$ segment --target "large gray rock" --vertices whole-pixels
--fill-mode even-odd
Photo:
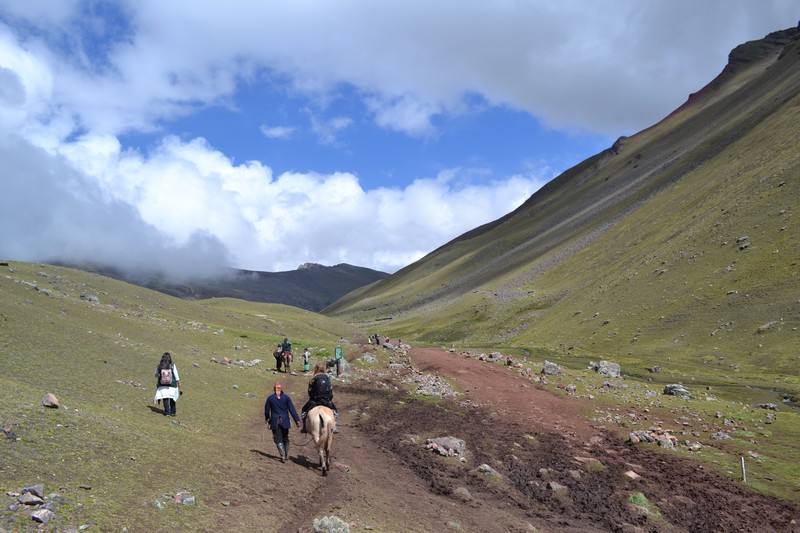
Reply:
[[[609,377],[613,378],[620,377],[621,373],[621,368],[619,364],[613,362],[605,361],[601,361],[598,363],[590,362],[590,368],[600,374]]]
[[[442,456],[460,457],[464,454],[466,445],[464,440],[449,436],[447,437],[428,439],[426,446],[430,449],[434,450]]]
[[[676,396],[683,398],[691,398],[690,392],[681,384],[669,384],[664,386],[664,394]]]
[[[546,375],[560,375],[562,372],[562,367],[555,363],[550,362],[545,359],[543,368],[542,373]]]

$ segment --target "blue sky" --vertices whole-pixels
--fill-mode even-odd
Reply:
[[[135,271],[154,269],[175,275],[208,276],[222,266],[268,271],[290,270],[307,261],[329,265],[348,263],[393,272],[465,232],[514,210],[542,185],[571,166],[663,118],[720,72],[733,46],[797,24],[800,10],[794,0],[614,0],[545,2],[536,0],[340,1],[209,2],[0,0],[0,147],[2,196],[0,210],[2,259],[36,261],[92,261]]]

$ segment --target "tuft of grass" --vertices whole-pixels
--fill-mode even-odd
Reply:
[[[640,492],[637,492],[629,496],[628,500],[633,504],[646,510],[648,517],[657,519],[661,517],[660,509],[654,504],[650,502],[644,494]]]

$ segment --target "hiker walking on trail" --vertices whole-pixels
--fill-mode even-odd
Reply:
[[[163,402],[163,414],[166,416],[176,416],[176,402],[183,392],[178,372],[169,352],[165,352],[162,356],[161,360],[156,369],[154,374],[157,381],[157,388],[154,403]]]
[[[318,405],[323,405],[333,410],[336,424],[338,421],[338,411],[333,401],[333,393],[331,380],[322,364],[316,364],[314,368],[314,374],[309,382],[308,389],[309,399],[303,407],[301,411],[301,415],[304,422],[301,432],[305,432],[305,419],[308,412]],[[338,434],[338,429],[335,423],[333,432]]]
[[[273,439],[279,451],[281,463],[285,463],[288,457],[290,444],[289,437],[289,430],[291,427],[290,415],[298,428],[300,424],[300,418],[297,413],[290,396],[284,392],[282,383],[276,382],[273,388],[274,392],[267,399],[265,405],[265,420],[272,430],[273,435]]]

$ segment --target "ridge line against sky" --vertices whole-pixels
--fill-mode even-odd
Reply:
[[[478,0],[293,2],[205,1],[0,0],[0,208],[0,257],[13,260],[91,262],[131,271],[161,271],[175,277],[210,276],[222,266],[264,271],[291,270],[304,263],[353,264],[392,273],[469,230],[509,213],[554,176],[610,146],[617,137],[638,132],[665,117],[722,70],[729,52],[739,44],[797,24],[800,7],[792,0],[600,0],[594,1]]]

